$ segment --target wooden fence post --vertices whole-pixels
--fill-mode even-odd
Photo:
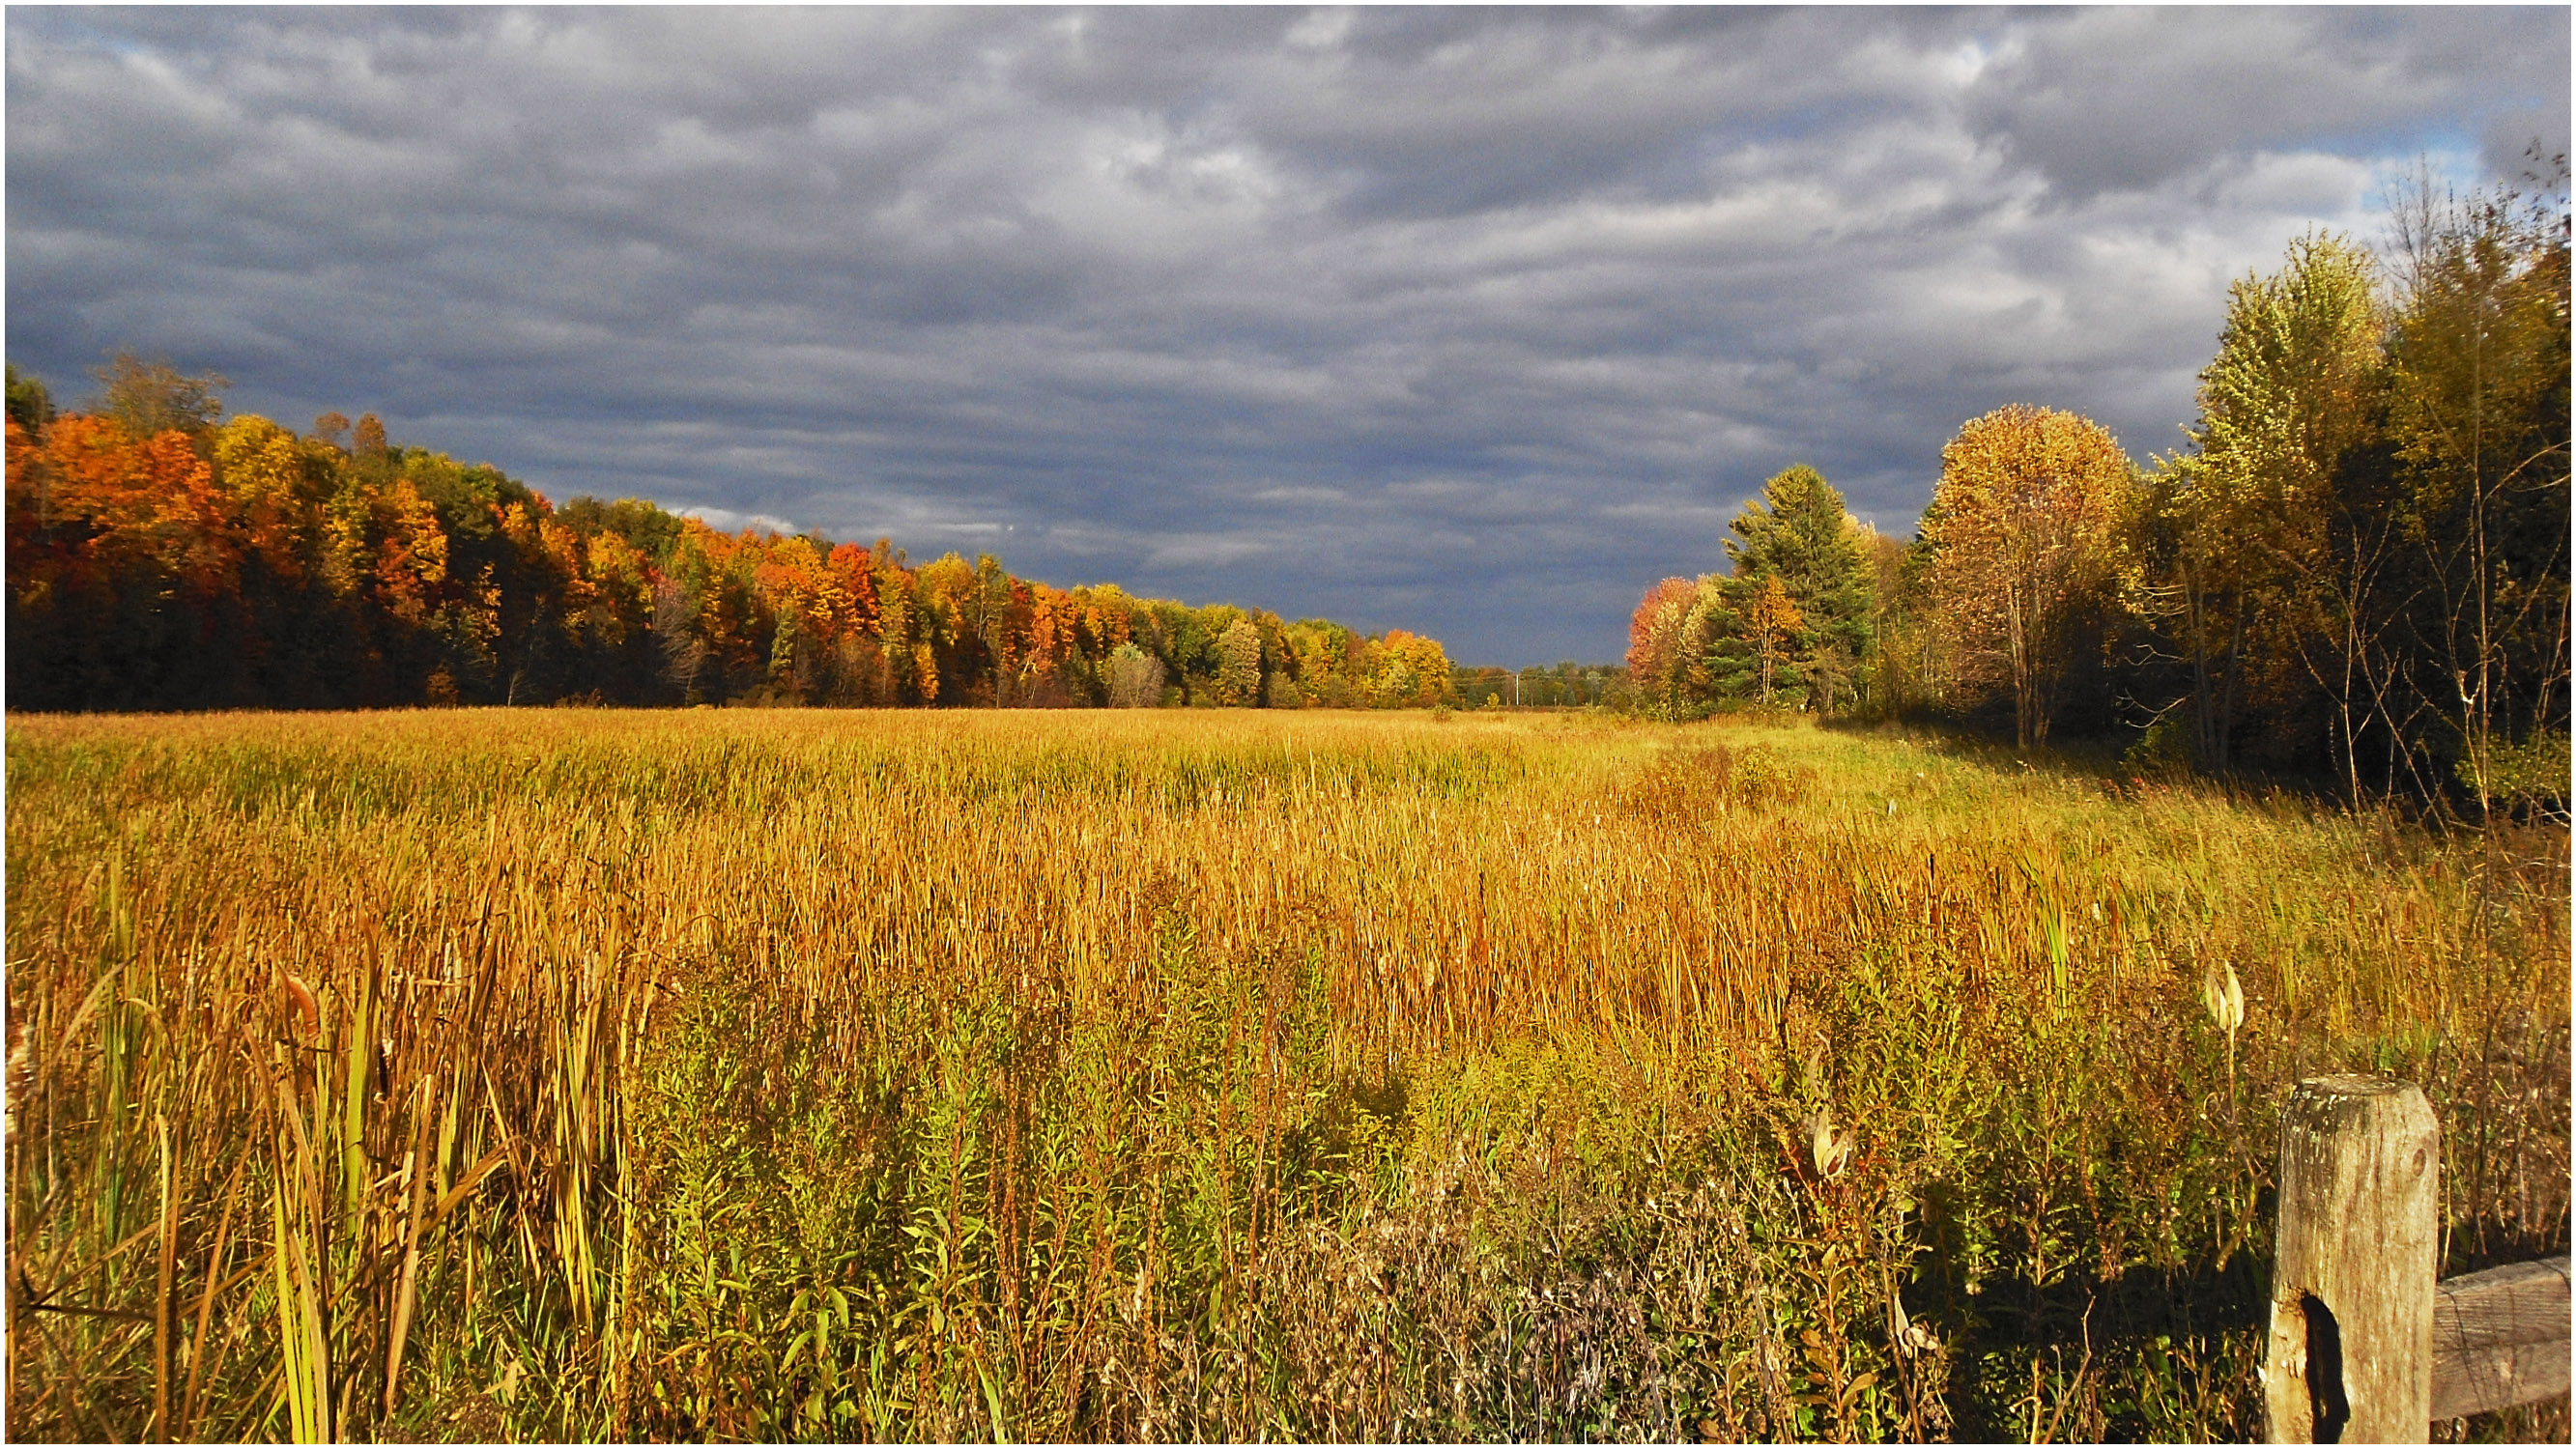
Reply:
[[[2437,1123],[2428,1102],[2416,1086],[2380,1077],[2338,1076],[2303,1080],[2284,1109],[2278,1175],[2278,1233],[2264,1376],[2267,1438],[2276,1443],[2425,1442],[2430,1422],[2435,1291],[2439,1248]]]

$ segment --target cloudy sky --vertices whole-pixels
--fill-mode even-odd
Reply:
[[[2315,225],[2376,239],[2381,188],[2420,163],[2462,187],[2518,179],[2529,142],[2568,147],[2570,34],[2566,8],[2156,11],[1584,10],[96,10],[10,6],[6,15],[6,352],[77,402],[104,352],[122,345],[231,378],[230,405],[301,426],[324,409],[382,414],[394,438],[498,465],[558,499],[587,492],[936,552],[990,550],[1021,575],[1430,631],[1471,663],[1616,658],[1635,598],[1658,577],[1719,567],[1725,519],[1783,465],[1812,462],[1881,530],[1909,533],[1957,425],[2013,400],[2086,411],[2142,457],[2177,445],[2230,282]]]

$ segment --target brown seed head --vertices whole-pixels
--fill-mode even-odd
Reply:
[[[284,977],[287,996],[301,1018],[305,1037],[318,1035],[319,1024],[317,1003],[311,990],[296,976],[289,974]]]

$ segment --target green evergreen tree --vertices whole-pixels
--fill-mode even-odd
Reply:
[[[1859,547],[1860,528],[1847,512],[1841,495],[1814,468],[1797,464],[1768,479],[1762,498],[1748,501],[1731,524],[1726,547],[1733,569],[1723,584],[1727,607],[1709,654],[1709,672],[1724,693],[1759,689],[1761,649],[1746,629],[1769,578],[1780,579],[1799,623],[1787,640],[1787,657],[1772,662],[1770,695],[1795,697],[1802,688],[1821,710],[1851,698],[1854,674],[1871,645],[1875,582]]]

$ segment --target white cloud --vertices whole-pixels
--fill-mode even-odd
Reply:
[[[762,513],[746,513],[720,508],[701,506],[684,506],[673,510],[681,517],[696,519],[721,532],[738,533],[747,529],[783,535],[794,535],[803,531],[791,521]]]

